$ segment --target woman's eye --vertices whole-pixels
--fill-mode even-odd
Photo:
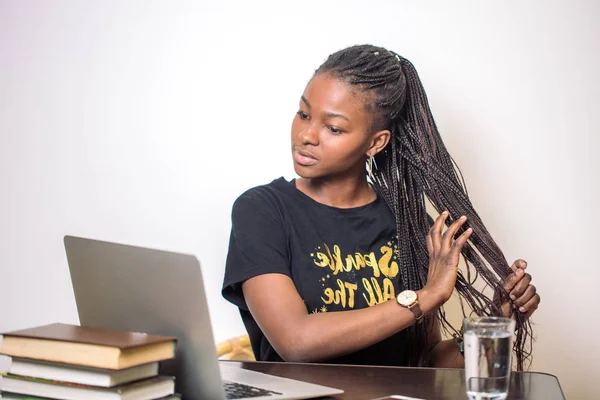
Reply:
[[[328,127],[332,134],[337,135],[338,135],[344,132],[344,131],[334,126],[330,126]]]
[[[299,119],[305,120],[309,118],[309,116],[301,110],[297,112],[297,115],[301,118]]]

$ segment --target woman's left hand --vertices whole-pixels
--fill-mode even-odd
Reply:
[[[518,308],[520,312],[528,319],[538,307],[540,302],[540,297],[536,290],[536,287],[530,283],[532,279],[531,275],[525,272],[527,264],[524,260],[520,259],[515,261],[511,267],[513,271],[504,281],[503,285],[512,300],[502,305],[502,312],[504,316],[511,317],[511,307]]]

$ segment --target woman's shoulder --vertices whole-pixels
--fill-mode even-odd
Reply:
[[[245,200],[257,198],[261,199],[266,196],[279,196],[292,193],[294,188],[294,183],[288,181],[283,177],[275,179],[269,183],[253,187],[248,189],[239,196],[236,200]]]
[[[290,196],[294,196],[295,187],[293,181],[291,182],[287,181],[284,177],[280,177],[267,184],[256,186],[249,189],[244,192],[238,197],[234,203],[234,210],[237,208],[270,208],[286,203]]]

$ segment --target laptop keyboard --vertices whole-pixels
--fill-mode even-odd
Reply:
[[[267,390],[255,387],[233,382],[224,381],[223,384],[225,390],[226,398],[229,400],[238,399],[259,397],[264,396],[281,395],[282,393]]]

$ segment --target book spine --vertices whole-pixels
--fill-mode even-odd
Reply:
[[[9,356],[4,355],[0,355],[0,375],[4,374],[8,372],[9,372],[12,362],[12,358]]]

